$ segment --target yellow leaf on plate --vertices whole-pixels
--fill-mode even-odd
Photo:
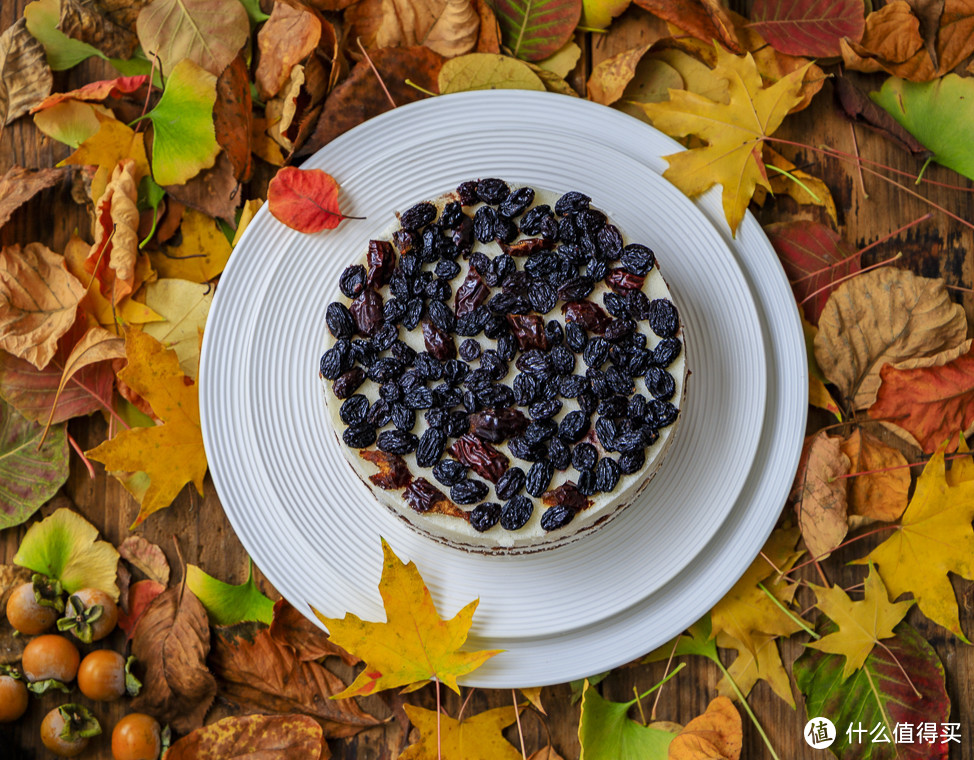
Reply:
[[[665,157],[670,165],[663,175],[690,197],[695,197],[719,182],[723,187],[723,208],[732,233],[736,232],[756,187],[771,188],[761,154],[764,139],[775,131],[792,106],[798,102],[806,66],[791,73],[769,87],[763,87],[760,75],[751,54],[739,57],[717,46],[716,50],[717,64],[713,73],[727,81],[730,100],[727,105],[687,91],[673,91],[668,102],[644,104],[643,108],[657,128],[677,138],[695,134],[709,145]]]
[[[456,678],[473,671],[501,650],[459,651],[465,641],[479,600],[470,601],[452,620],[445,621],[438,615],[431,595],[414,563],[403,564],[383,538],[383,570],[379,586],[387,617],[384,623],[364,621],[351,613],[340,619],[327,618],[315,609],[315,614],[328,628],[331,641],[366,661],[366,668],[349,687],[334,698],[344,698],[369,694],[387,689],[405,686],[408,691],[422,686],[434,677],[459,694]]]
[[[912,605],[912,600],[890,603],[887,590],[875,568],[871,566],[865,582],[865,592],[863,601],[853,601],[840,586],[824,587],[810,585],[817,597],[816,606],[838,625],[838,630],[815,641],[809,642],[807,646],[821,651],[846,656],[842,678],[846,679],[861,667],[878,641],[895,636],[893,629],[905,616]]]
[[[892,599],[906,593],[912,593],[921,612],[968,643],[960,626],[957,602],[948,572],[969,580],[974,580],[974,530],[971,523],[974,518],[974,479],[969,479],[967,472],[953,479],[954,485],[948,483],[945,473],[944,451],[942,447],[929,461],[918,479],[912,499],[901,519],[900,526],[891,536],[856,564],[875,563]]]
[[[449,716],[441,714],[438,719],[437,712],[405,703],[404,708],[409,719],[420,732],[422,738],[419,742],[410,746],[399,756],[398,760],[496,760],[522,760],[522,754],[505,739],[502,730],[516,721],[515,706],[497,708],[467,717],[460,722]]]
[[[188,384],[175,352],[165,349],[155,338],[138,331],[129,331],[126,336],[126,352],[128,363],[118,376],[146,401],[163,424],[150,427],[125,430],[87,453],[89,457],[104,464],[109,471],[145,472],[151,482],[143,497],[136,525],[154,512],[169,506],[186,483],[193,483],[199,493],[203,493],[203,480],[207,467],[200,423],[198,391],[195,383]]]

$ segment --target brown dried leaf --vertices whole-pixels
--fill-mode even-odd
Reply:
[[[550,745],[538,750],[528,757],[528,760],[564,760],[562,756]]]
[[[842,451],[842,441],[838,438],[829,438],[824,430],[811,439],[805,468],[802,477],[799,499],[796,509],[803,537],[811,555],[815,557],[825,557],[840,544],[848,531],[847,514],[847,479],[843,477],[850,472],[850,460]]]
[[[21,18],[0,35],[0,124],[7,125],[27,112],[51,92],[53,80],[43,45],[29,33],[25,18]]]
[[[157,582],[164,586],[168,586],[170,575],[170,568],[168,560],[159,546],[138,535],[129,535],[118,547],[118,551],[121,557],[129,562],[144,573],[148,578]]]
[[[911,475],[907,460],[902,453],[886,445],[870,434],[855,430],[850,437],[841,443],[842,452],[849,458],[852,473],[868,473],[849,478],[849,513],[867,518],[891,522],[898,519],[907,506]]]
[[[605,105],[609,105],[621,98],[626,88],[635,75],[637,66],[651,45],[644,45],[637,47],[633,47],[599,63],[593,70],[587,84],[587,96],[589,100]]]
[[[135,32],[136,20],[142,7],[148,4],[152,0],[60,0],[60,20],[56,28],[68,36],[94,46],[107,56],[126,59],[130,58],[139,44],[138,38]]]
[[[363,45],[369,48],[424,45],[445,57],[452,57],[473,51],[477,44],[481,16],[474,7],[472,0],[361,0],[346,11],[345,18],[350,27],[350,37],[360,37]]]
[[[493,10],[486,0],[474,0],[474,5],[480,18],[478,40],[473,52],[499,53],[501,49],[501,32],[499,23]]]
[[[126,602],[118,617],[118,627],[126,633],[126,641],[130,640],[141,617],[155,599],[166,590],[165,586],[153,580],[142,580],[131,584],[125,597]]]
[[[56,353],[58,340],[75,322],[78,304],[85,293],[84,285],[68,272],[63,258],[40,243],[30,243],[23,247],[19,245],[4,247],[0,252],[0,348],[29,362],[39,369],[43,369]]]
[[[472,0],[448,0],[440,15],[426,33],[422,41],[426,46],[445,57],[453,57],[473,51],[479,43],[481,16]]]
[[[67,169],[50,168],[37,170],[16,166],[12,166],[0,180],[0,229],[7,222],[16,210],[40,192],[62,181],[68,173]]]
[[[392,106],[367,61],[360,61],[353,69],[349,77],[330,94],[321,113],[314,133],[298,152],[298,156],[309,155],[336,137],[370,118],[390,110]],[[442,56],[423,46],[378,49],[370,51],[370,56],[396,104],[401,105],[427,97],[420,90],[404,83],[407,78],[421,88],[437,92],[438,74],[444,60]]]
[[[274,617],[269,629],[271,637],[278,643],[290,646],[296,652],[298,659],[304,662],[318,660],[331,656],[338,656],[350,667],[362,661],[339,646],[332,643],[325,632],[291,605],[284,599],[279,599],[274,606]]]
[[[942,16],[945,6],[945,0],[907,0],[920,23],[918,28],[923,39],[925,48],[935,68],[939,66],[936,42]]]
[[[167,760],[257,760],[320,759],[323,750],[327,751],[321,726],[312,718],[298,715],[280,716],[251,715],[242,717],[230,716],[198,729],[174,743],[166,755]]]
[[[247,708],[262,712],[303,713],[315,717],[322,725],[328,738],[353,736],[368,727],[379,725],[381,721],[363,712],[353,700],[331,700],[332,696],[344,690],[345,684],[331,672],[315,662],[302,662],[291,647],[275,640],[268,629],[256,630],[252,623],[217,630],[209,663],[220,681],[220,693],[224,698]]]
[[[727,9],[720,4],[719,0],[633,0],[636,5],[676,26],[709,45],[716,39],[735,54],[743,52],[732,20]]]
[[[952,302],[942,279],[923,278],[905,270],[886,267],[864,273],[840,285],[831,295],[819,319],[819,331],[815,339],[815,356],[826,378],[838,387],[846,401],[855,409],[866,408],[875,401],[880,382],[880,370],[884,364],[919,357],[929,357],[956,346],[966,339],[967,325],[963,307]]]
[[[200,727],[217,691],[217,682],[206,666],[206,657],[210,649],[209,625],[205,609],[193,593],[181,586],[166,590],[154,600],[136,624],[131,651],[145,669],[144,688],[131,704],[132,710],[148,712],[171,724],[177,732],[186,733]]]
[[[741,717],[729,698],[721,696],[711,701],[704,713],[690,721],[669,745],[668,756],[669,760],[739,760],[743,742]]]
[[[243,183],[249,179],[253,168],[251,137],[253,114],[253,107],[247,66],[242,56],[238,56],[224,71],[217,80],[217,97],[213,113],[215,131],[217,140],[229,159],[233,169],[233,176]]]
[[[226,151],[221,151],[218,155],[214,166],[201,172],[184,184],[167,186],[166,191],[170,198],[176,200],[181,204],[201,212],[209,217],[222,219],[233,225],[235,221],[235,213],[241,199],[233,162]],[[168,238],[159,237],[160,241]]]
[[[305,60],[317,47],[322,35],[322,24],[317,14],[302,8],[294,7],[282,2],[276,2],[269,19],[258,33],[259,62],[255,75],[255,81],[260,95],[265,100],[277,95],[288,80],[294,67]]]

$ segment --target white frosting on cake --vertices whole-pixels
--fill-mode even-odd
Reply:
[[[340,448],[352,468],[371,490],[379,502],[392,510],[416,529],[434,538],[464,549],[485,553],[519,553],[549,549],[579,538],[584,532],[603,524],[638,496],[656,473],[673,441],[681,418],[659,430],[659,439],[645,450],[645,463],[641,469],[630,475],[623,474],[613,492],[589,496],[590,506],[578,512],[569,523],[560,529],[545,531],[541,526],[541,517],[548,505],[521,490],[522,494],[533,500],[535,506],[529,521],[520,529],[509,531],[498,524],[480,533],[463,518],[448,514],[414,511],[403,497],[403,490],[383,490],[368,479],[377,472],[377,467],[359,455],[360,450],[347,446],[340,437],[346,426],[338,415],[343,400],[334,396],[331,380],[322,379],[328,417]],[[675,381],[675,392],[669,401],[680,410],[683,406],[687,375],[686,346],[667,369]],[[659,260],[645,278],[642,290],[649,299],[673,299],[659,268]],[[414,453],[402,455],[414,479],[422,476],[449,498],[449,488],[437,482],[430,468],[418,467]],[[399,338],[418,352],[426,350],[421,325],[410,332],[400,326]],[[564,471],[555,470],[548,491],[577,478],[578,472],[570,466]],[[379,384],[367,379],[354,393],[365,395],[372,404],[379,398]],[[536,195],[532,206],[547,204],[553,208],[560,194],[536,188]],[[507,456],[512,466],[520,466],[526,473],[532,463],[516,458],[505,443],[490,444]],[[637,323],[638,330],[647,336],[647,348],[652,349],[660,340],[643,320]],[[600,456],[618,457],[618,452],[605,452],[595,434],[593,428],[582,440],[594,444]],[[563,407],[553,419],[557,422],[570,412],[579,408],[576,399],[562,399]],[[502,252],[498,243],[481,244],[474,241],[474,248],[492,257]],[[457,259],[462,271],[452,281],[454,293],[467,274],[470,262],[462,257]],[[399,227],[396,219],[371,239],[388,241]],[[491,489],[483,501],[506,502],[495,495],[494,484],[470,470],[469,477],[484,481]],[[601,305],[603,293],[610,290],[603,280],[586,299]],[[428,426],[421,410],[417,410],[416,425],[411,432],[420,437]],[[508,375],[498,382],[509,387],[520,372],[511,360]],[[351,302],[338,289],[336,281],[328,302],[337,300],[348,306]],[[483,350],[496,347],[496,341],[485,338],[482,332],[475,338]],[[545,320],[556,319],[565,324],[560,301]],[[635,378],[635,391],[651,399],[643,378]],[[433,200],[439,211],[456,196],[452,193]],[[577,354],[575,374],[584,373],[585,366],[581,354]],[[327,349],[334,345],[335,338],[325,329]],[[384,301],[391,296],[387,285],[378,290]],[[628,239],[625,230],[620,230],[625,244],[642,241]],[[463,211],[472,216],[477,207],[466,206]],[[684,340],[682,323],[675,337]],[[457,345],[468,338],[454,335]],[[471,369],[478,367],[479,358],[470,363]],[[458,508],[470,512],[475,504]],[[519,269],[523,267],[524,257],[517,259]],[[599,209],[597,197],[590,207]],[[651,504],[643,504],[639,508],[656,508]],[[452,308],[454,303],[452,295],[448,302]],[[366,264],[364,253],[362,259],[357,263]],[[490,295],[501,291],[495,287]],[[454,439],[447,441],[448,450]]]

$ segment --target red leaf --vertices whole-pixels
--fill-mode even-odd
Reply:
[[[332,176],[321,170],[304,170],[293,167],[284,167],[278,171],[268,186],[268,203],[271,214],[287,226],[301,232],[312,233],[335,228],[345,218],[340,212],[338,202],[339,186]]]
[[[42,111],[68,99],[84,101],[100,101],[110,97],[117,97],[135,92],[148,82],[148,75],[140,75],[138,76],[120,77],[110,80],[103,80],[90,83],[80,88],[64,93],[53,93],[31,109],[31,113]]]
[[[805,314],[810,321],[816,324],[832,290],[828,285],[860,270],[858,257],[850,258],[854,253],[847,243],[831,228],[815,222],[801,221],[769,225],[765,230],[782,263],[796,297],[800,303],[817,291],[822,291],[804,303]]]
[[[149,580],[143,580],[131,585],[129,589],[128,600],[128,612],[119,611],[118,627],[125,631],[127,640],[131,638],[140,617],[154,599],[164,591],[166,587],[157,581]]]
[[[888,364],[882,367],[880,375],[882,380],[875,403],[869,408],[870,417],[892,422],[910,432],[920,443],[926,453],[932,453],[945,441],[949,440],[948,451],[957,450],[959,431],[966,431],[974,422],[974,351],[942,365],[908,369],[897,369]]]
[[[755,0],[751,15],[753,22],[750,26],[760,33],[772,47],[781,52],[796,56],[825,57],[841,55],[839,40],[846,37],[858,42],[862,37],[865,27],[863,0]]]

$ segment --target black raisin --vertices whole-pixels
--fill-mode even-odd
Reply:
[[[610,386],[615,393],[628,396],[633,392],[634,388],[633,379],[618,367],[612,366],[606,372],[606,377]]]
[[[400,224],[403,229],[413,231],[418,229],[430,223],[436,216],[436,208],[434,204],[429,202],[421,202],[408,209],[400,215]]]
[[[635,422],[641,422],[645,416],[647,411],[647,400],[643,395],[637,393],[628,400],[626,415]]]
[[[416,422],[416,414],[415,410],[411,409],[400,403],[392,403],[390,407],[391,420],[394,426],[399,430],[407,432],[411,431],[415,426]]]
[[[373,444],[376,439],[376,428],[366,423],[361,424],[349,427],[344,431],[342,437],[345,444],[352,448],[365,448]]]
[[[444,259],[437,262],[434,271],[437,276],[446,280],[450,280],[459,275],[461,269],[460,265],[453,261]]]
[[[428,380],[439,380],[443,375],[443,363],[425,351],[417,354],[415,362],[415,371],[419,377]]]
[[[677,309],[669,299],[654,299],[650,304],[648,319],[650,327],[657,335],[663,338],[673,337],[679,329],[679,319]]]
[[[447,332],[453,332],[456,326],[456,318],[449,306],[441,301],[429,301],[427,308],[431,321],[440,329]]]
[[[345,399],[352,395],[361,385],[364,381],[366,377],[364,370],[360,367],[355,367],[345,372],[334,381],[332,388],[336,398]]]
[[[489,204],[499,204],[507,198],[510,194],[510,189],[506,182],[501,179],[495,178],[485,178],[479,180],[476,184],[475,191],[478,198],[482,201]]]
[[[566,342],[571,349],[576,352],[582,352],[586,346],[588,339],[584,328],[579,322],[568,322],[565,327],[565,334]]]
[[[380,383],[401,377],[404,369],[402,362],[392,357],[383,357],[375,361],[369,368],[367,373],[370,379]]]
[[[527,406],[533,401],[537,392],[538,383],[530,374],[519,374],[514,378],[513,388],[517,403],[522,406]]]
[[[404,405],[412,409],[426,409],[432,406],[433,400],[432,391],[428,388],[424,386],[420,386],[411,390],[404,394],[403,401]]]
[[[549,460],[556,469],[560,470],[564,470],[569,466],[571,459],[571,450],[560,438],[556,437],[549,444],[548,454]]]
[[[534,505],[530,499],[522,495],[516,495],[506,502],[502,509],[500,517],[500,524],[506,530],[513,531],[521,528],[527,523],[533,513]]]
[[[562,409],[562,402],[556,399],[529,405],[529,413],[533,420],[551,419]]]
[[[547,490],[553,476],[554,469],[552,465],[549,461],[537,461],[531,467],[528,472],[526,477],[525,490],[533,496],[539,497]]]
[[[339,279],[339,287],[342,293],[350,299],[356,298],[365,289],[366,275],[366,271],[364,266],[360,265],[352,265],[345,269]]]
[[[460,203],[465,206],[474,204],[478,202],[478,197],[476,191],[478,182],[474,180],[462,182],[455,190],[459,198]]]
[[[617,434],[617,427],[614,421],[608,417],[600,417],[597,421],[595,427],[595,431],[599,441],[605,451],[615,451],[615,438]],[[599,489],[604,491],[609,489]]]
[[[536,235],[540,233],[543,219],[551,217],[551,207],[545,204],[541,204],[530,209],[521,220],[520,226],[522,232],[526,235]]]
[[[528,300],[534,310],[540,314],[547,314],[557,305],[558,295],[553,287],[542,281],[535,281],[528,289],[527,294]]]
[[[512,220],[498,215],[495,219],[494,227],[495,237],[503,243],[511,243],[518,237],[518,227]],[[497,278],[500,279],[500,273]]]
[[[586,275],[577,275],[561,285],[558,289],[558,297],[562,300],[567,302],[574,301],[580,301],[586,298],[592,291],[594,287],[594,282],[592,278]]]
[[[416,297],[408,301],[402,321],[402,326],[408,330],[413,330],[418,326],[423,314],[424,304],[422,298]]]
[[[597,369],[601,367],[608,358],[609,348],[608,342],[600,336],[597,336],[588,342],[583,351],[583,359],[588,366]]]
[[[375,350],[380,353],[390,348],[398,338],[398,327],[392,324],[387,323],[377,330],[375,334],[372,338],[372,344]]]
[[[583,193],[576,191],[570,191],[560,197],[555,206],[555,212],[560,215],[564,215],[571,212],[577,212],[588,208],[591,198]]]
[[[501,514],[501,504],[494,502],[484,502],[475,507],[470,513],[470,523],[473,528],[479,532],[484,532],[495,526],[499,521]]]
[[[484,352],[480,362],[480,366],[487,374],[490,379],[494,381],[500,381],[506,376],[509,370],[508,364],[499,355],[497,351],[493,350],[488,350]]]
[[[593,470],[584,470],[579,473],[577,480],[577,488],[579,492],[585,496],[590,496],[594,494],[598,491],[597,484],[597,476]]]
[[[677,418],[679,411],[674,405],[666,401],[662,401],[654,399],[648,403],[649,412],[652,416],[657,428],[665,427],[673,423]]]
[[[592,444],[585,442],[581,442],[576,445],[572,452],[572,464],[575,469],[579,471],[590,470],[594,469],[598,460],[598,454],[597,450]]]
[[[347,425],[356,425],[364,422],[369,409],[369,402],[367,397],[361,394],[355,394],[345,400],[341,405],[339,409],[339,418]]]
[[[565,442],[574,443],[580,440],[588,431],[590,427],[590,423],[589,418],[581,411],[577,410],[568,413],[560,422],[559,427],[558,434]]]
[[[331,348],[323,354],[320,361],[319,372],[322,377],[327,379],[334,380],[350,368],[349,359],[343,357],[341,353],[335,348]]]
[[[621,262],[624,269],[634,274],[641,276],[645,276],[651,270],[655,263],[655,254],[647,247],[637,243],[626,245],[621,254]]]
[[[468,339],[461,342],[458,350],[461,358],[469,362],[475,360],[481,353],[481,347],[478,341],[472,339]]]
[[[465,411],[455,411],[450,414],[446,430],[447,435],[451,437],[459,437],[469,432],[470,426],[470,419],[468,415]]]
[[[560,504],[548,508],[542,515],[540,523],[542,528],[546,531],[552,531],[564,527],[570,523],[575,515],[575,510],[565,504]]]
[[[451,486],[459,482],[465,478],[467,467],[460,462],[452,459],[444,459],[435,464],[432,470],[434,478],[442,484],[446,486]]]
[[[523,353],[516,361],[516,367],[520,370],[540,378],[550,375],[552,371],[552,363],[549,355],[539,349],[532,349]]]
[[[416,461],[418,466],[423,467],[432,467],[439,461],[442,456],[445,446],[447,438],[446,434],[441,430],[431,427],[425,431],[419,441],[416,451]]]
[[[589,381],[586,377],[578,375],[568,375],[561,378],[559,386],[559,391],[564,398],[576,398],[591,388]]]
[[[457,504],[472,504],[481,501],[487,494],[489,489],[487,485],[481,481],[465,479],[458,482],[453,485],[450,490],[450,498]]]
[[[646,386],[650,393],[656,398],[662,401],[667,401],[672,398],[675,392],[675,382],[673,377],[666,371],[656,366],[651,366],[648,370],[645,377]]]
[[[550,439],[557,431],[558,427],[557,423],[549,419],[535,420],[529,424],[522,433],[529,446],[534,447]]]
[[[418,439],[413,433],[397,429],[395,430],[390,430],[379,432],[377,446],[380,450],[390,453],[402,455],[415,450],[418,444]]]
[[[611,458],[606,457],[599,460],[595,470],[596,481],[595,486],[598,491],[605,492],[611,492],[616,486],[621,476],[621,470],[618,464]]]
[[[642,451],[645,447],[645,443],[641,432],[637,430],[631,430],[619,433],[616,437],[615,446],[617,450],[623,453],[633,453],[637,451]]]
[[[635,450],[627,452],[623,452],[619,457],[618,462],[620,469],[623,474],[633,474],[639,471],[645,463],[644,449],[640,448]]]
[[[517,339],[509,333],[505,333],[497,339],[497,347],[496,349],[498,356],[507,361],[513,360],[517,353],[518,346]]]
[[[487,243],[495,239],[496,221],[497,217],[495,209],[490,206],[483,206],[478,208],[474,216],[473,225],[474,235],[480,243]],[[478,269],[479,272],[483,277],[486,273]]]
[[[611,224],[607,224],[598,232],[596,243],[599,251],[609,262],[619,258],[623,249],[623,238],[618,228]]]
[[[495,486],[495,491],[498,497],[507,501],[519,492],[524,486],[526,479],[524,471],[518,467],[510,467],[501,476],[498,480]]]
[[[606,311],[614,317],[621,318],[629,316],[628,303],[624,297],[612,292],[607,292],[603,294],[603,301]]]
[[[523,213],[534,200],[535,192],[531,187],[520,187],[512,192],[503,200],[498,210],[499,214],[508,218],[512,218]]]
[[[653,351],[652,356],[652,362],[658,366],[664,368],[670,365],[679,355],[682,349],[682,343],[679,339],[673,338],[663,338],[657,345]]]

